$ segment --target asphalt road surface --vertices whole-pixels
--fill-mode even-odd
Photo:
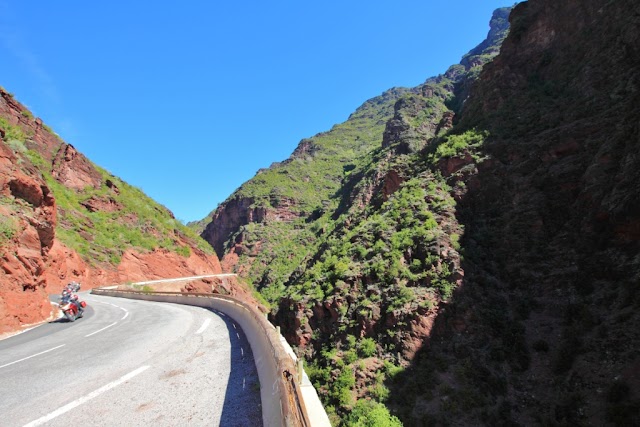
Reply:
[[[80,293],[80,297],[89,303],[84,317],[72,323],[63,319],[43,325],[19,335],[0,341],[0,426],[69,426],[78,425],[101,426],[180,425],[201,426],[262,426],[258,375],[249,345],[239,326],[227,316],[197,307],[114,298]]]

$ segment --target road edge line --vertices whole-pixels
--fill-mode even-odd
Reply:
[[[117,386],[129,380],[151,367],[149,365],[145,365],[125,375],[119,379],[108,384],[92,392],[87,395],[75,400],[40,418],[24,425],[24,427],[33,427],[41,425],[69,411]]]
[[[103,328],[93,332],[87,335],[85,335],[85,337],[89,337],[105,330],[117,324],[118,323],[117,321]]]
[[[196,333],[196,334],[200,334],[205,331],[211,322],[211,318],[207,318],[202,325],[198,330]]]
[[[0,366],[0,369],[23,361],[41,355],[62,347],[66,345],[67,344],[63,344],[58,346],[27,357],[8,363],[4,365]]]

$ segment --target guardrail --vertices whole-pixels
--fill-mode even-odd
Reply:
[[[172,292],[146,292],[114,289],[110,288],[94,288],[91,293],[101,295],[162,302],[168,302],[212,308],[224,313],[236,321],[242,328],[251,346],[259,376],[262,405],[263,420],[264,426],[303,427],[329,426],[328,417],[322,408],[321,414],[310,419],[301,385],[301,381],[296,374],[296,367],[294,361],[287,352],[275,327],[255,308],[241,301],[227,295]],[[310,402],[316,413],[319,402]],[[314,389],[312,395],[318,400]],[[300,372],[301,379],[304,374]]]

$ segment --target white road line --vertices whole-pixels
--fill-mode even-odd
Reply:
[[[58,346],[41,352],[24,358],[15,361],[4,365],[1,365],[0,368],[3,368],[20,362],[37,356],[43,354],[50,352],[66,345],[67,344],[63,344]]]
[[[24,427],[33,427],[41,425],[75,408],[86,402],[115,387],[131,379],[149,368],[151,366],[143,366],[110,383],[54,411],[40,418],[25,425]]]
[[[127,309],[124,308],[114,304],[105,302],[101,302],[99,303],[104,304],[112,306],[116,308],[118,308],[122,310],[126,313],[124,317],[120,320],[124,320],[127,317],[129,313]]]
[[[206,329],[209,325],[211,321],[210,317],[209,319],[208,317],[204,322],[203,324],[196,333],[196,334],[200,334],[206,330]]]
[[[239,340],[240,338],[240,337],[238,333],[236,331],[236,335]]]
[[[87,335],[85,335],[85,337],[89,337],[98,333],[105,330],[106,329],[111,327],[118,323],[116,322],[113,323],[99,330],[94,332]]]

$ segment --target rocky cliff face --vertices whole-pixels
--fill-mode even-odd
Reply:
[[[50,314],[51,308],[46,298],[46,282],[45,273],[48,256],[54,242],[56,217],[55,199],[42,179],[29,170],[22,171],[17,165],[19,161],[10,148],[0,138],[0,195],[6,199],[10,199],[12,203],[0,205],[0,241],[2,245],[2,256],[0,260],[0,276],[2,280],[2,297],[0,301],[0,317],[2,321],[0,333],[45,318]]]
[[[212,213],[209,219],[200,222],[196,227],[203,230],[201,234],[215,249],[226,270],[237,272],[247,278],[272,302],[276,302],[282,294],[283,283],[309,254],[317,237],[311,229],[318,219],[334,211],[339,199],[336,195],[341,190],[342,182],[354,168],[357,160],[379,146],[386,122],[394,113],[393,104],[408,90],[400,88],[390,90],[366,102],[345,122],[328,131],[302,141],[289,159],[259,171],[254,178],[244,184]]]
[[[473,155],[455,156],[460,148],[481,143],[485,136],[482,132],[448,136],[473,83],[483,65],[495,55],[508,27],[508,9],[499,9],[494,15],[488,39],[444,73],[415,88],[391,91],[366,103],[344,123],[323,134],[302,142],[289,160],[257,175],[247,186],[269,203],[266,210],[277,209],[270,198],[288,196],[286,183],[311,181],[315,193],[323,196],[307,209],[300,209],[301,203],[286,203],[285,208],[298,217],[292,221],[246,221],[255,212],[257,197],[249,201],[247,188],[242,188],[215,212],[203,236],[226,235],[227,243],[220,246],[222,239],[213,242],[227,254],[243,254],[235,259],[241,267],[249,258],[254,264],[246,270],[250,274],[259,263],[261,274],[254,277],[261,291],[277,308],[272,311],[273,322],[282,326],[283,333],[312,364],[311,378],[317,382],[326,404],[336,409],[338,416],[346,417],[356,401],[383,401],[388,390],[382,381],[388,373],[410,363],[431,338],[437,316],[451,304],[454,291],[462,285],[464,278],[459,239],[464,230],[456,215],[456,203],[464,192],[463,177],[473,172]],[[322,173],[314,176],[316,164]],[[225,230],[217,235],[211,230]]]
[[[46,319],[52,313],[47,294],[59,292],[66,283],[73,280],[81,282],[84,289],[102,285],[192,275],[220,273],[221,269],[217,256],[199,248],[195,236],[189,236],[166,210],[147,199],[152,216],[141,210],[132,210],[127,195],[131,190],[125,183],[101,171],[72,146],[63,142],[38,119],[4,90],[0,92],[0,334]],[[134,230],[142,224],[143,229],[129,235],[109,236],[108,228],[119,225]],[[163,230],[159,224],[173,223],[172,228]],[[137,202],[145,201],[141,194],[133,194]],[[168,239],[172,244],[160,244],[161,239]],[[203,287],[211,291],[212,286],[209,282]]]
[[[488,133],[483,144],[452,157],[472,171],[461,178],[465,185],[455,212],[465,231],[462,239],[464,280],[448,310],[436,316],[430,345],[423,348],[408,370],[395,379],[391,405],[408,425],[454,422],[461,425],[491,424],[534,425],[633,425],[640,415],[639,344],[638,288],[640,269],[638,158],[640,116],[636,107],[640,94],[640,10],[637,2],[531,0],[517,5],[510,18],[512,27],[499,56],[483,70],[464,107],[456,132],[472,129]]]
[[[497,58],[481,68],[498,50],[499,43],[483,42],[446,73],[394,98],[394,109],[376,117],[386,124],[375,133],[377,143],[339,164],[345,168],[333,196],[304,212],[305,222],[296,223],[304,255],[274,239],[258,279],[278,306],[271,315],[310,363],[310,374],[324,400],[346,424],[379,410],[382,402],[407,425],[635,425],[640,414],[639,319],[640,248],[639,125],[640,9],[635,1],[532,0],[518,4],[510,17],[511,29]],[[282,229],[246,225],[242,240],[257,260],[265,247],[259,244]],[[301,171],[319,153],[318,145],[306,140],[296,156]],[[505,10],[495,13],[488,40],[503,38]],[[264,195],[278,185],[263,178]]]

